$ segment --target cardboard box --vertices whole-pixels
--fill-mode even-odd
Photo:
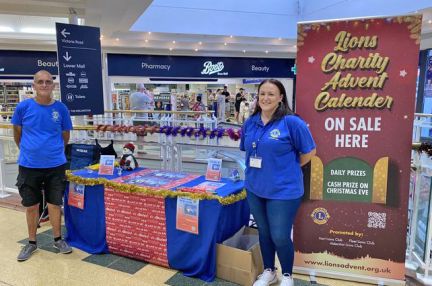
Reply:
[[[244,227],[231,238],[223,242],[223,244],[217,244],[217,272],[216,276],[219,278],[245,286],[251,286],[255,281],[257,276],[263,272],[263,265],[262,258],[258,241],[258,230],[247,227]]]

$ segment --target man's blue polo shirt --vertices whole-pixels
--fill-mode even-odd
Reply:
[[[308,128],[303,120],[297,116],[293,115],[288,115],[281,119],[264,125],[261,119],[260,114],[256,114],[248,119],[243,126],[240,147],[241,151],[246,151],[246,173],[245,188],[260,197],[271,199],[295,199],[301,197],[304,192],[302,171],[300,165],[300,153],[305,154],[311,152],[315,147],[315,143]],[[256,156],[262,158],[261,168],[250,167],[250,156]],[[256,149],[253,148],[253,143],[255,143]]]
[[[56,101],[50,105],[40,105],[33,99],[27,99],[18,104],[14,113],[11,121],[13,125],[17,125],[22,127],[18,165],[30,168],[51,168],[59,166],[66,163],[66,158],[64,152],[64,143],[62,135],[62,131],[68,131],[72,129],[72,124],[69,112],[63,103]]]

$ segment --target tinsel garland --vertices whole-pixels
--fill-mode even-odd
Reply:
[[[88,186],[103,185],[107,187],[115,189],[115,190],[127,193],[134,193],[158,197],[169,198],[174,198],[179,196],[197,200],[218,200],[220,204],[225,205],[229,205],[237,202],[242,200],[246,198],[246,191],[242,190],[240,193],[231,195],[226,197],[222,197],[217,195],[205,193],[197,193],[183,192],[180,190],[176,191],[160,189],[156,190],[144,187],[133,185],[120,183],[111,181],[105,178],[84,178],[79,176],[73,175],[71,171],[67,171],[66,174],[68,181],[77,184],[86,185]]]
[[[228,129],[220,128],[213,129],[201,127],[197,128],[192,127],[170,126],[166,125],[161,127],[144,125],[131,126],[119,125],[99,125],[96,127],[96,131],[104,132],[108,131],[112,132],[127,133],[134,133],[140,136],[146,136],[148,131],[151,135],[152,134],[158,131],[160,134],[164,134],[167,136],[176,136],[179,134],[183,137],[185,136],[199,138],[199,137],[206,138],[208,135],[211,140],[217,137],[217,139],[222,138],[226,133],[229,137],[229,138],[235,141],[239,140],[241,136],[241,129],[235,130],[231,128]]]

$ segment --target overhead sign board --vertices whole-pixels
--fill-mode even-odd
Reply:
[[[57,49],[59,68],[61,95],[62,102],[66,104],[72,115],[92,115],[104,113],[101,58],[100,29],[95,27],[81,26],[69,24],[56,23],[57,39]]]
[[[207,57],[179,56],[134,55],[118,54],[108,54],[108,74],[111,76],[125,76],[168,77],[211,78],[292,78],[295,76],[292,70],[295,63],[295,59],[256,58]]]

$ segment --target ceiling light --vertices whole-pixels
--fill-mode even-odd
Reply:
[[[195,48],[194,50],[195,52],[199,51],[198,48]]]
[[[197,44],[202,45],[202,42],[201,41]]]
[[[224,45],[227,46],[227,43],[225,41]]]
[[[146,44],[148,41],[148,39],[145,39]]]
[[[56,34],[56,30],[51,28],[36,28],[30,27],[28,28],[23,28],[19,31],[22,33],[42,34]]]
[[[267,50],[264,52],[267,54],[270,52]]]
[[[12,28],[7,26],[0,26],[0,32],[14,32],[16,31]]]
[[[246,50],[241,51],[244,53],[246,53]]]
[[[177,42],[174,40],[171,42],[174,44]]]
[[[233,35],[230,35],[230,38],[233,38]]]
[[[171,51],[174,49],[171,47],[168,49]]]
[[[114,39],[117,41],[119,41],[119,38]]]

